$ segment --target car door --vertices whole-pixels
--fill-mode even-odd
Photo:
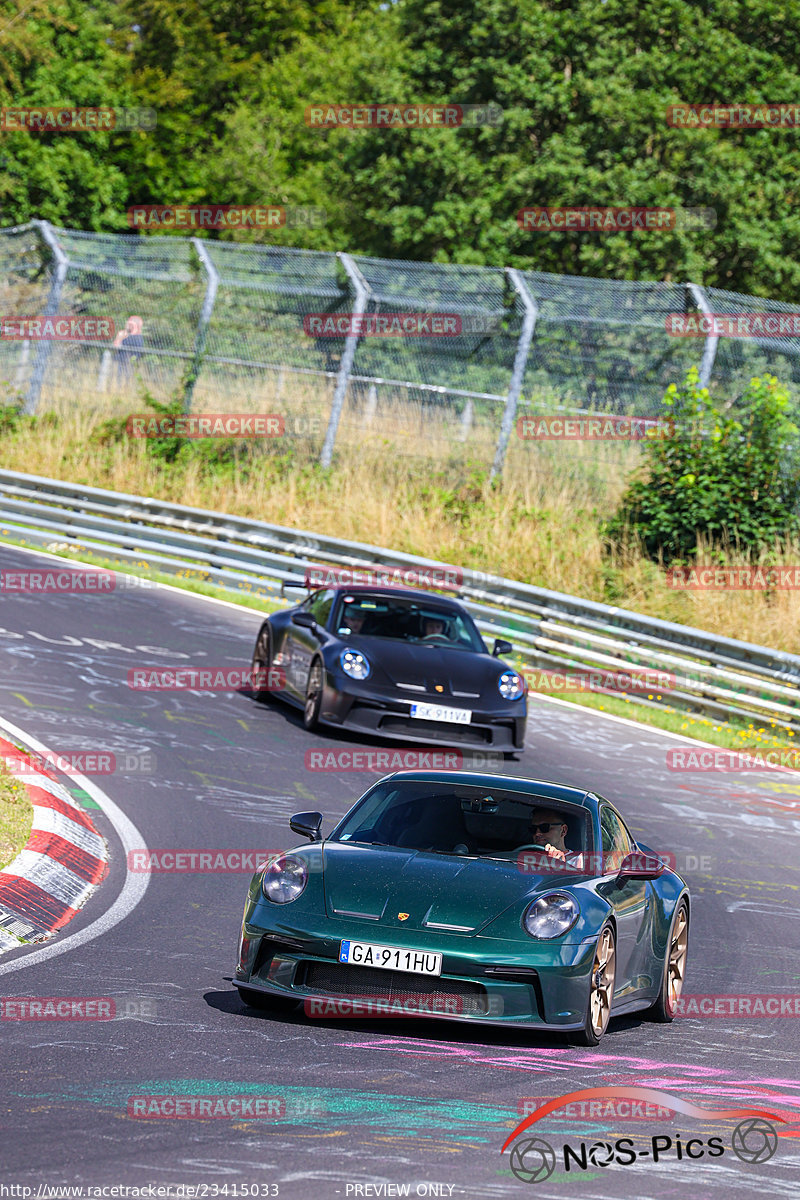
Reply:
[[[284,642],[285,668],[287,680],[287,689],[300,699],[305,699],[308,676],[312,659],[320,644],[318,636],[310,629],[295,625],[290,620]],[[309,613],[321,629],[326,627],[336,593],[331,589],[314,592],[301,606],[301,611]]]
[[[617,926],[617,956],[614,994],[619,999],[630,997],[650,984],[650,978],[642,974],[648,961],[649,927],[652,916],[651,885],[644,880],[626,880],[620,888],[616,882],[616,876],[625,857],[635,850],[635,844],[620,816],[608,803],[602,804],[599,813],[603,858],[603,878],[596,889],[613,907]]]

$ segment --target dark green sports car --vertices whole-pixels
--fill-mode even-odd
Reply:
[[[261,1008],[287,1007],[302,1001],[312,1017],[422,1015],[565,1032],[583,1044],[597,1045],[612,1016],[645,1010],[655,1021],[672,1021],[685,976],[691,899],[685,883],[650,848],[636,843],[615,806],[594,793],[543,781],[471,773],[419,771],[390,775],[373,785],[324,840],[320,812],[300,813],[290,820],[291,829],[312,842],[267,861],[252,878],[245,908],[234,982],[246,1004]]]

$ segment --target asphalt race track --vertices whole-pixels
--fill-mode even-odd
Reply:
[[[205,1185],[194,1195],[274,1195],[328,1200],[349,1196],[590,1197],[798,1196],[799,1138],[782,1137],[768,1162],[744,1162],[730,1147],[735,1121],[686,1116],[553,1116],[531,1130],[556,1149],[633,1138],[635,1163],[605,1162],[602,1148],[584,1169],[559,1163],[550,1178],[528,1184],[515,1176],[501,1146],[525,1112],[525,1102],[586,1088],[611,1086],[655,1088],[707,1108],[743,1107],[800,1114],[799,1017],[684,1017],[665,1027],[637,1017],[614,1020],[598,1049],[578,1049],[557,1038],[423,1020],[327,1019],[259,1014],[244,1007],[230,981],[248,873],[153,873],[137,905],[121,922],[91,930],[113,904],[125,882],[126,860],[113,825],[94,807],[92,817],[111,845],[111,874],[77,918],[53,941],[0,958],[0,997],[114,997],[117,1017],[109,1021],[1,1020],[0,1184],[18,1187],[132,1185]],[[3,595],[0,604],[0,715],[56,751],[111,750],[118,758],[116,773],[93,780],[131,820],[150,850],[265,849],[296,845],[287,820],[297,810],[320,807],[328,829],[377,775],[306,770],[305,750],[365,743],[305,733],[298,713],[279,704],[259,705],[243,692],[136,691],[126,681],[131,667],[242,667],[249,659],[260,615],[168,589],[129,588],[106,595]],[[787,773],[691,774],[667,770],[665,754],[675,739],[564,704],[533,700],[526,752],[505,771],[593,787],[619,804],[637,836],[660,851],[672,852],[694,895],[687,996],[800,995],[800,776]],[[143,1119],[128,1115],[128,1098],[155,1094],[264,1096],[280,1100],[281,1116],[265,1119]],[[716,1136],[726,1145],[722,1156],[677,1157],[676,1141]],[[0,569],[30,569],[53,561],[2,545]],[[81,930],[95,934],[57,954],[52,951]],[[654,1162],[653,1137],[673,1140]]]

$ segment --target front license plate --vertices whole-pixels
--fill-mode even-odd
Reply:
[[[448,722],[452,723],[467,724],[471,722],[472,712],[464,709],[421,703],[411,704],[411,718]]]
[[[440,976],[442,956],[438,953],[401,949],[355,941],[343,940],[340,944],[339,962],[382,969],[403,971],[411,973],[433,976]]]

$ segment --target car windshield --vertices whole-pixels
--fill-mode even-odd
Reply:
[[[433,600],[366,594],[344,594],[339,599],[333,627],[339,637],[376,637],[439,647],[486,653],[486,648],[471,618],[455,609],[439,605]]]
[[[554,802],[544,797],[514,791],[438,781],[395,780],[380,783],[357,804],[332,833],[331,841],[394,847],[514,861],[521,848],[558,839],[565,823],[564,849],[570,855],[589,855],[593,850],[592,826],[589,811],[581,806]],[[551,821],[558,831],[549,835],[540,828]],[[541,825],[536,834],[531,830],[534,820]]]

